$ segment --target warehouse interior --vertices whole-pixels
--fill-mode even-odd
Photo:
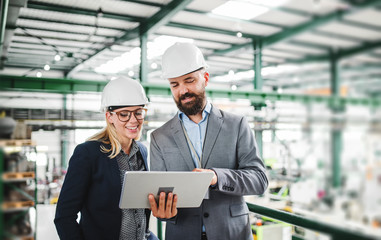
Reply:
[[[246,196],[248,202],[265,208],[261,213],[257,207],[250,213],[254,239],[381,239],[381,0],[115,0],[2,0],[0,26],[0,172],[2,176],[0,183],[0,239],[58,239],[53,222],[55,206],[70,158],[75,147],[105,126],[104,114],[99,111],[101,92],[106,83],[120,76],[127,76],[141,82],[150,102],[143,129],[142,142],[149,148],[151,132],[162,125],[176,114],[177,110],[167,81],[161,77],[161,56],[166,49],[176,42],[192,42],[201,49],[209,66],[210,79],[206,91],[209,102],[223,110],[245,116],[255,136],[270,182],[266,193],[261,196]],[[160,236],[163,224],[151,218],[151,228]],[[339,238],[344,232],[353,238]],[[295,222],[294,215],[300,216],[302,220]],[[278,212],[290,214],[284,217]]]

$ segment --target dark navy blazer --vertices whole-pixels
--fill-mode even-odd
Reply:
[[[57,204],[55,220],[54,220],[60,239],[71,239],[69,240],[82,239],[100,240],[107,239],[119,239],[122,213],[119,207],[119,203],[121,191],[120,171],[116,160],[108,158],[108,154],[100,152],[101,143],[96,141],[88,141],[77,146],[69,162],[69,166]],[[137,142],[147,170],[148,169],[147,158],[147,151],[145,146],[139,142]],[[78,225],[76,221],[78,212],[81,212],[81,218]],[[150,213],[147,209],[146,213],[148,218]],[[150,240],[154,235],[151,233]]]

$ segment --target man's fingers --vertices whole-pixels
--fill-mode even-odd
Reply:
[[[173,198],[172,211],[172,216],[176,216],[177,214],[177,195],[175,194]]]
[[[151,210],[154,216],[157,214],[157,206],[154,196],[151,194],[150,193],[148,197],[151,208]]]
[[[166,217],[169,218],[171,217],[172,207],[172,205],[173,193],[169,193],[167,198],[166,209]]]
[[[165,202],[166,194],[163,192],[161,192],[159,196],[159,204],[158,213],[158,217],[163,218],[165,218]]]

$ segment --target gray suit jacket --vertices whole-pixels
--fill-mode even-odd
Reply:
[[[213,169],[218,177],[217,186],[210,188],[209,199],[204,199],[200,208],[186,208],[178,209],[178,216],[172,221],[167,221],[166,228],[166,240],[201,240],[202,223],[205,227],[208,240],[241,240],[252,239],[248,213],[248,208],[242,196],[262,194],[266,190],[268,183],[263,162],[258,156],[254,136],[245,118],[228,113],[213,107],[209,117],[203,149],[202,164],[204,169]],[[150,158],[151,164],[151,171],[192,171],[195,167],[187,141],[183,132],[180,121],[177,115],[151,134]]]

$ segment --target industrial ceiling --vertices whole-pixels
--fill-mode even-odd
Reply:
[[[327,94],[331,88],[333,75],[338,76],[341,94],[350,97],[377,97],[381,92],[381,0],[231,0],[125,0],[121,1],[101,0],[2,0],[1,25],[0,37],[1,45],[0,78],[7,79],[11,74],[16,76],[101,81],[107,81],[119,75],[127,75],[147,83],[165,83],[161,78],[161,55],[165,49],[175,41],[193,41],[204,53],[208,61],[212,88],[240,90],[249,91],[253,90]],[[244,18],[245,9],[232,9],[235,2],[254,9],[250,12],[258,11],[257,16]],[[217,9],[223,7],[231,8],[230,15],[219,13]]]

